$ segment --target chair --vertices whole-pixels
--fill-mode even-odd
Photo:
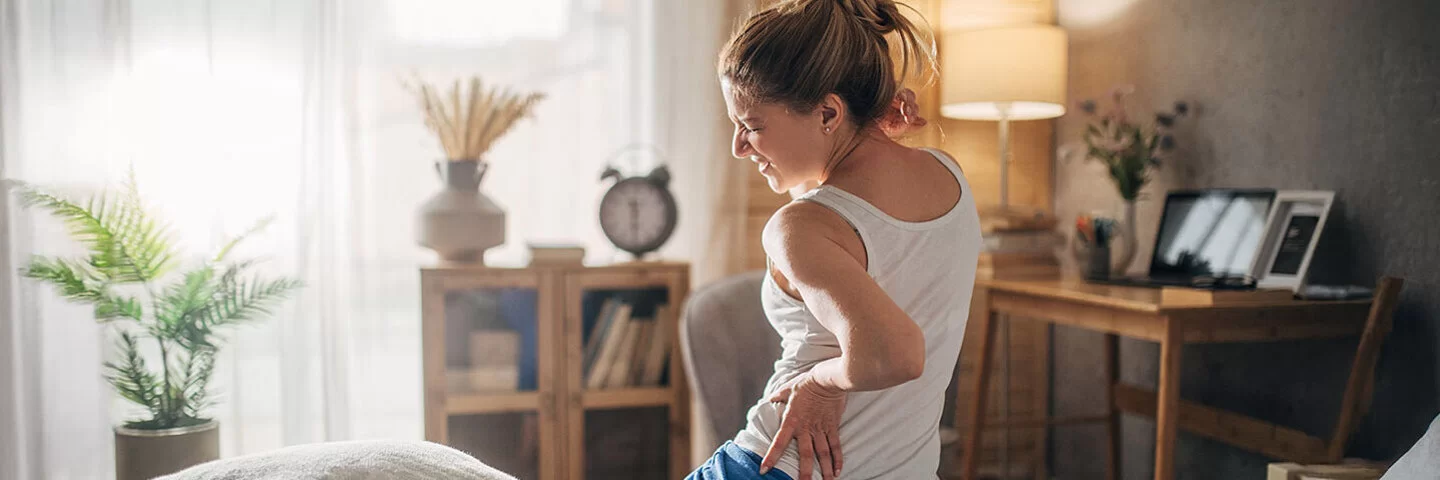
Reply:
[[[1361,419],[1368,411],[1373,400],[1374,372],[1381,347],[1393,324],[1393,315],[1403,284],[1403,278],[1383,277],[1377,287],[1368,317],[1353,360],[1341,406],[1341,411],[1328,445],[1326,460],[1337,463],[1342,457],[1349,437],[1357,427]]]
[[[692,451],[708,456],[745,426],[745,416],[748,410],[761,396],[781,352],[779,336],[769,324],[764,314],[760,296],[764,271],[755,271],[724,278],[692,292],[683,309],[680,324],[682,357],[697,415],[692,427],[696,432]]]

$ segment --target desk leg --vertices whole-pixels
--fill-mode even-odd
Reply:
[[[1174,476],[1174,455],[1178,424],[1180,395],[1179,389],[1181,353],[1183,342],[1183,334],[1181,326],[1174,319],[1165,318],[1165,331],[1161,346],[1158,401],[1157,410],[1157,426],[1155,460],[1155,480],[1171,480]]]
[[[1120,471],[1122,463],[1120,459],[1121,449],[1120,413],[1116,406],[1114,388],[1119,382],[1119,365],[1118,336],[1114,333],[1105,335],[1104,342],[1104,365],[1106,382],[1105,391],[1106,406],[1108,410],[1107,430],[1108,449],[1106,463],[1107,480],[1118,480],[1121,476]]]
[[[981,436],[984,428],[986,405],[989,389],[989,375],[995,340],[994,332],[998,321],[998,314],[989,310],[977,333],[981,336],[980,348],[975,367],[974,388],[975,396],[972,400],[969,422],[971,429],[964,454],[963,480],[975,480],[979,461],[982,454]]]

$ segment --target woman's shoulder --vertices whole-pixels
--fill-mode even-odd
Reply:
[[[934,147],[919,147],[915,149],[927,154],[953,163],[958,166],[958,162],[952,154],[942,149]]]
[[[834,210],[815,202],[796,200],[782,207],[771,216],[762,231],[762,247],[770,258],[788,258],[794,255],[803,255],[815,245],[826,244],[838,245],[863,265],[867,260],[862,241],[850,223]]]
[[[804,240],[818,240],[828,236],[833,232],[846,232],[850,230],[849,223],[833,210],[815,202],[797,199],[779,208],[767,221],[762,231],[762,240],[768,248],[772,242],[779,242],[798,238]]]

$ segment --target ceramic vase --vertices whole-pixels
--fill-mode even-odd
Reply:
[[[1136,200],[1124,200],[1121,209],[1119,223],[1115,237],[1110,243],[1111,257],[1111,271],[1120,275],[1126,274],[1138,251],[1136,233]]]
[[[503,244],[505,239],[505,212],[492,200],[478,190],[487,166],[484,162],[464,160],[437,162],[436,168],[444,187],[425,201],[420,208],[418,216],[418,243],[435,251],[445,262],[474,263],[483,261],[483,254],[486,249]]]

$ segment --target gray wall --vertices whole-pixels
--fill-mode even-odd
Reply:
[[[1440,338],[1440,136],[1440,0],[1058,0],[1059,21],[1070,33],[1070,99],[1102,96],[1116,83],[1134,83],[1138,91],[1130,103],[1132,115],[1146,115],[1181,98],[1197,104],[1197,113],[1179,127],[1180,152],[1163,170],[1139,207],[1141,251],[1131,269],[1144,270],[1165,189],[1184,187],[1263,187],[1335,190],[1338,198],[1311,271],[1313,281],[1371,284],[1380,274],[1403,275],[1408,283],[1378,366],[1376,402],[1349,445],[1348,455],[1386,460],[1402,454],[1437,413],[1437,348]],[[1355,341],[1347,340],[1187,347],[1183,357],[1181,393],[1186,398],[1286,424],[1327,437],[1333,425]],[[1103,412],[1099,336],[1057,326],[1055,333],[1053,408],[1056,415],[1082,415]],[[1260,478],[1269,459],[1181,432],[1177,456],[1179,479]],[[1120,200],[1097,164],[1057,159],[1056,212],[1063,220],[1093,209],[1116,209]],[[1103,427],[1060,427],[1053,430],[1052,467],[1056,479],[1098,479],[1104,469]],[[1127,417],[1124,430],[1124,478],[1149,478],[1153,468],[1153,422]],[[1122,344],[1122,380],[1154,388],[1158,346],[1126,340]],[[1078,141],[1083,122],[1075,116],[1058,121],[1057,142],[1062,145]]]

